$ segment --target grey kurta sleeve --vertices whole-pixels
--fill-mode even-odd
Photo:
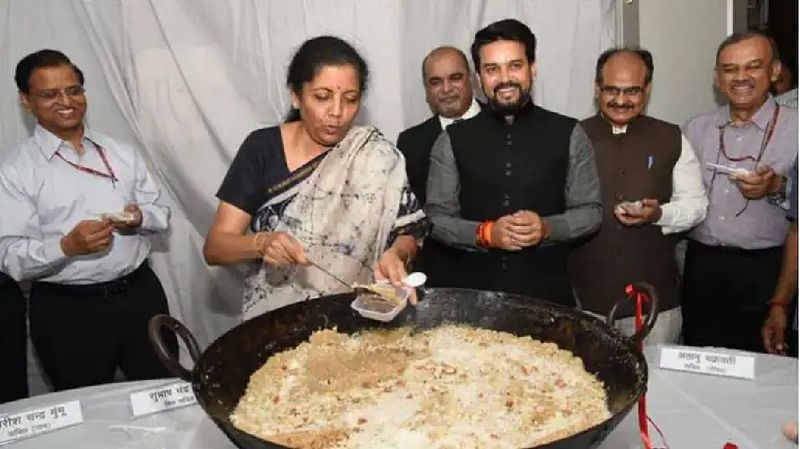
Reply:
[[[576,124],[570,137],[569,162],[565,190],[566,211],[562,214],[553,215],[544,217],[550,226],[549,242],[563,242],[571,240],[593,231],[599,227],[602,217],[602,203],[599,180],[594,155],[594,149],[588,136],[580,124]]]
[[[478,249],[475,239],[475,233],[479,223],[461,218],[459,196],[460,190],[459,175],[448,133],[444,130],[437,139],[432,148],[430,160],[430,166],[427,184],[427,199],[424,210],[433,224],[431,237],[447,245],[464,249]]]

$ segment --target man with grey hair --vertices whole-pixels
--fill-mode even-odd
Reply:
[[[405,157],[410,186],[418,199],[424,204],[426,200],[426,186],[429,170],[431,149],[436,139],[446,127],[455,121],[471,118],[480,111],[480,106],[473,97],[472,77],[467,58],[461,50],[450,46],[443,46],[433,49],[422,61],[422,75],[426,101],[434,115],[423,122],[400,133],[397,145]],[[428,273],[428,286],[451,286],[452,264],[447,261],[452,257],[453,250],[435,241],[429,240],[417,258],[417,268]]]
[[[788,226],[784,209],[786,181],[797,153],[798,115],[796,109],[780,106],[770,94],[770,84],[778,77],[780,67],[773,41],[760,32],[750,31],[729,36],[718,46],[714,83],[729,103],[713,111],[692,118],[683,129],[694,148],[703,169],[704,184],[709,196],[709,207],[706,219],[690,232],[685,264],[683,292],[683,337],[686,344],[700,346],[715,346],[755,351],[764,351],[760,333],[779,274],[784,240]]]

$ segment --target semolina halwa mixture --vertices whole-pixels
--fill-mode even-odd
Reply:
[[[445,325],[414,334],[410,328],[365,331],[351,336],[327,329],[313,333],[308,342],[273,356],[251,376],[247,389],[230,418],[238,429],[288,447],[309,449],[382,448],[512,448],[531,447],[559,439],[593,426],[610,417],[602,383],[594,376],[586,372],[579,358],[553,344],[501,332],[459,325]]]

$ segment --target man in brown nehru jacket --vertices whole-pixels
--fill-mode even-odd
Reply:
[[[642,114],[652,87],[653,65],[651,53],[640,49],[612,49],[603,53],[597,62],[595,90],[599,113],[581,123],[594,145],[603,201],[603,219],[599,231],[586,237],[577,244],[570,255],[570,274],[578,301],[584,310],[593,314],[605,316],[617,300],[624,297],[626,284],[642,280],[653,285],[661,301],[658,320],[647,340],[649,344],[678,342],[681,330],[680,292],[675,250],[678,234],[693,227],[705,217],[707,203],[698,162],[692,147],[677,126]],[[633,331],[633,304],[629,301],[618,312],[620,319],[617,324],[625,332]]]

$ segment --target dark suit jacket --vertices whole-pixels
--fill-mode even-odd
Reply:
[[[396,145],[405,157],[408,178],[412,190],[422,204],[426,203],[426,189],[432,146],[442,131],[439,117],[435,115],[425,121],[400,133]]]
[[[424,206],[426,199],[426,187],[429,170],[431,149],[442,130],[438,116],[434,116],[425,121],[400,133],[396,144],[405,157],[408,178],[412,190]],[[430,287],[454,287],[453,259],[459,255],[456,250],[432,239],[428,238],[418,256],[414,266],[414,270],[426,272],[428,279],[426,285]]]

